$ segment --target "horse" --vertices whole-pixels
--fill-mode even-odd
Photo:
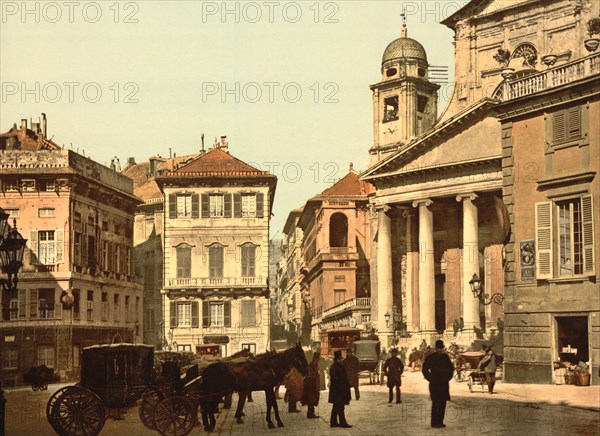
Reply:
[[[275,417],[278,427],[285,427],[279,416],[277,403],[275,399],[274,388],[276,384],[280,383],[293,366],[304,376],[308,375],[308,364],[300,344],[280,352],[272,352],[239,361],[227,361],[215,362],[204,370],[202,376],[201,390],[207,398],[213,398],[224,393],[235,391],[239,392],[240,402],[237,409],[242,410],[248,392],[261,390],[265,391],[267,403],[266,420],[269,428],[275,428],[271,418],[271,409],[274,409]]]

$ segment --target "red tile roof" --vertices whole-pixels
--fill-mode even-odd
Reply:
[[[368,182],[360,180],[358,174],[351,170],[349,173],[329,188],[325,190],[320,194],[315,197],[350,196],[356,196],[367,195],[375,191],[374,187]]]

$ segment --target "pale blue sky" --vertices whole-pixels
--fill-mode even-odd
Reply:
[[[372,107],[370,85],[380,80],[380,59],[387,44],[400,35],[402,5],[407,8],[409,36],[423,43],[431,65],[448,65],[452,81],[453,61],[452,32],[438,22],[458,9],[466,1],[432,1],[244,2],[145,1],[129,2],[80,2],[71,9],[62,2],[28,2],[24,11],[22,2],[1,1],[0,32],[0,80],[3,86],[0,107],[0,130],[4,132],[24,117],[37,119],[43,111],[48,116],[48,134],[59,144],[72,145],[98,162],[107,163],[115,154],[123,164],[130,155],[140,162],[157,153],[168,157],[170,147],[178,155],[198,153],[203,132],[208,147],[218,135],[228,135],[232,155],[267,170],[269,165],[278,179],[271,236],[279,235],[289,212],[345,175],[350,161],[358,171],[366,169],[372,138]],[[223,84],[234,93],[221,96]],[[298,102],[293,102],[299,88],[302,94]],[[224,5],[232,12],[223,17]],[[94,102],[98,88],[103,94]],[[447,103],[441,96],[441,109]]]

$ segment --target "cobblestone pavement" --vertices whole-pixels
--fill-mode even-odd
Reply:
[[[504,434],[527,435],[598,435],[600,426],[600,386],[584,387],[544,385],[511,385],[499,383],[495,386],[498,394],[490,395],[483,391],[470,393],[466,383],[451,383],[452,402],[448,403],[445,429],[433,429],[428,425],[431,407],[426,383],[419,372],[407,372],[403,377],[402,404],[387,404],[387,388],[381,386],[361,385],[361,400],[352,402],[346,409],[347,421],[354,426],[350,429],[330,428],[328,424],[331,408],[327,401],[327,392],[321,392],[321,401],[317,411],[321,419],[307,420],[305,407],[300,414],[288,414],[286,402],[278,401],[285,427],[270,430],[266,427],[264,394],[258,392],[253,395],[255,402],[245,405],[246,421],[243,425],[234,423],[234,410],[222,410],[217,417],[217,426],[213,435],[335,435],[386,435],[407,434],[413,436],[434,434],[459,435],[499,435]],[[41,436],[54,434],[45,417],[46,402],[51,394],[63,385],[52,385],[49,391],[35,392],[25,388],[6,391],[7,407],[6,435],[30,435]],[[153,434],[140,423],[138,416],[138,408],[128,410],[124,420],[119,421],[107,420],[100,435],[131,436]],[[207,434],[197,426],[191,434]]]

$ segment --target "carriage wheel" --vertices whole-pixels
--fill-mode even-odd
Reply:
[[[139,415],[142,422],[146,427],[152,430],[156,430],[156,427],[154,423],[154,412],[157,405],[163,398],[163,396],[159,389],[155,387],[148,387],[143,393],[140,400]]]
[[[196,412],[192,403],[184,397],[178,396],[170,396],[159,402],[155,408],[154,415],[154,424],[156,429],[161,435],[176,436],[184,436],[191,432],[194,426]]]
[[[467,377],[469,378],[468,383],[469,390],[472,394],[473,390],[473,382],[472,377]]]
[[[464,381],[465,376],[464,371],[462,368],[456,368],[456,372],[455,377],[456,381],[460,382]]]
[[[96,436],[101,430],[105,421],[105,412],[104,407],[99,397],[94,393],[86,389],[76,386],[70,386],[57,391],[50,399],[47,406],[47,413],[48,419],[55,431],[62,436]]]

